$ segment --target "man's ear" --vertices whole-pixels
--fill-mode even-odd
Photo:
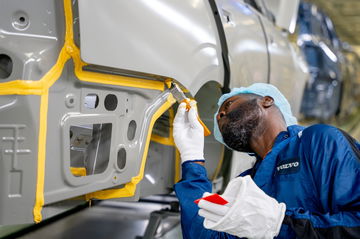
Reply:
[[[272,97],[268,96],[264,96],[261,100],[261,104],[264,108],[268,108],[272,106],[274,103],[274,99]]]

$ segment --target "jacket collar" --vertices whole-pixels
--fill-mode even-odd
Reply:
[[[297,134],[305,128],[302,126],[297,125],[287,126],[287,131],[283,131],[279,133],[275,140],[272,150],[276,147],[276,145],[280,143],[286,139],[294,136],[299,135]]]

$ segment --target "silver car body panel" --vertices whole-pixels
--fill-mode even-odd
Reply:
[[[79,0],[81,57],[86,63],[164,76],[175,79],[183,84],[194,95],[206,81],[215,81],[222,85],[223,77],[223,70],[220,45],[214,19],[207,1],[189,0],[182,0],[168,1],[164,0],[142,1],[127,1],[109,0],[105,1],[89,0]]]
[[[81,56],[87,63],[159,75],[175,79],[182,84],[194,95],[206,82],[213,81],[223,84],[224,70],[221,55],[221,48],[214,20],[207,1],[197,1],[193,0],[168,2],[164,0],[148,1],[123,1],[111,0],[104,3],[93,0],[79,0],[81,47]],[[225,34],[228,49],[230,68],[230,88],[244,86],[257,82],[269,82],[278,87],[290,101],[295,115],[299,114],[302,93],[294,95],[294,90],[303,89],[308,77],[308,73],[305,64],[300,55],[295,52],[286,35],[264,16],[242,1],[232,0],[218,0],[216,3]],[[284,9],[281,1],[275,14],[282,14]],[[291,13],[286,13],[292,23]]]
[[[258,15],[254,9],[240,1],[232,0],[221,0],[216,2],[218,7],[226,37],[228,47],[230,67],[231,76],[230,81],[230,88],[249,85],[256,82],[267,82],[268,78],[268,62],[266,44],[265,38]]]
[[[309,76],[305,61],[300,53],[295,50],[293,45],[289,41],[286,34],[276,29],[273,23],[264,17],[261,18],[264,25],[265,30],[268,41],[268,47],[270,55],[270,83],[278,87],[278,88],[285,96],[289,101],[292,108],[292,111],[295,116],[299,116],[301,102],[304,88]],[[298,92],[295,95],[294,92]]]
[[[275,24],[279,27],[291,33],[293,33],[295,29],[296,25],[298,9],[300,1],[301,0],[291,0],[293,1],[285,0],[261,0],[263,3],[270,11],[273,15],[275,20]]]

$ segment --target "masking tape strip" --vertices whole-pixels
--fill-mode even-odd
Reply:
[[[168,137],[164,137],[154,134],[152,134],[151,139],[151,141],[157,142],[157,143],[169,146],[175,146],[175,144],[173,138],[173,129],[174,111],[172,107],[170,108],[169,109],[169,135]]]
[[[71,173],[75,176],[84,176],[88,175],[86,173],[86,168],[82,167],[70,167],[70,169]]]
[[[181,164],[180,153],[176,147],[175,154],[175,170],[174,179],[174,183],[177,183],[180,179],[180,170]]]
[[[37,177],[36,191],[35,200],[35,204],[33,209],[34,221],[38,224],[42,219],[41,211],[44,204],[44,186],[45,172],[46,140],[47,122],[48,100],[48,91],[41,96],[40,111],[40,122],[39,133],[38,154]]]
[[[150,122],[143,155],[139,173],[138,175],[132,178],[130,182],[126,183],[124,187],[120,189],[111,189],[94,192],[86,195],[87,200],[94,198],[103,200],[104,199],[118,198],[125,197],[131,197],[135,195],[136,188],[137,184],[141,181],[144,176],[145,167],[149,146],[151,135],[152,129],[154,125],[156,120],[168,109],[173,105],[176,101],[171,94],[170,94],[166,102],[156,111],[152,117]]]
[[[173,126],[172,128],[175,113],[173,108],[170,108],[169,111],[169,121],[170,129],[169,136],[168,138],[164,137],[154,134],[152,134],[151,139],[153,141],[164,145],[171,146],[176,146],[175,145],[173,138]],[[174,154],[175,158],[174,177],[174,183],[178,182],[180,179],[180,167],[181,163],[180,158],[180,154],[177,148],[175,147],[175,151]],[[168,81],[167,84],[169,83]]]
[[[173,122],[175,117],[175,113],[173,108],[170,108],[169,111],[169,115],[170,133],[170,137],[173,143],[173,145],[175,149],[175,166],[174,171],[175,169],[174,176],[174,183],[176,183],[180,180],[181,162],[180,158],[180,154],[178,150],[175,145],[175,143],[173,139]]]
[[[175,115],[174,113],[174,109],[171,107],[169,110],[169,126],[170,124],[169,132],[170,130],[169,135],[170,137],[173,142],[173,123]]]
[[[41,211],[44,204],[44,194],[45,162],[47,116],[48,104],[48,90],[59,78],[66,63],[72,56],[74,60],[76,73],[80,80],[103,84],[107,84],[159,90],[164,90],[164,83],[156,81],[151,81],[118,76],[114,76],[97,73],[86,73],[82,71],[82,66],[86,65],[80,61],[80,52],[73,42],[72,13],[71,4],[71,0],[64,0],[64,5],[66,24],[65,42],[63,47],[60,52],[59,56],[55,65],[45,74],[43,78],[38,81],[29,81],[17,80],[9,82],[0,83],[0,95],[8,95],[12,94],[23,95],[41,95],[40,114],[40,121],[38,147],[38,157],[37,180],[35,202],[33,213],[35,222],[40,222],[42,219]]]
[[[46,94],[51,85],[59,78],[61,74],[65,64],[70,57],[67,53],[64,46],[60,52],[60,53],[56,63],[43,77],[43,78],[38,81],[29,81],[17,80],[8,82],[0,83],[0,95],[8,95],[12,94],[23,95],[41,95]]]
[[[73,20],[72,11],[71,0],[64,0],[64,4],[66,31],[66,35],[65,39],[67,52],[69,53],[74,61],[75,67],[75,74],[79,80],[88,82],[104,84],[122,86],[132,87],[137,88],[142,88],[163,91],[165,87],[165,83],[161,81],[147,80],[122,76],[111,75],[107,74],[92,72],[87,72],[82,70],[82,67],[86,65],[86,63],[82,62],[80,56],[80,51],[73,41]]]
[[[174,143],[173,136],[173,122],[175,113],[173,108],[170,108],[169,111],[169,121],[170,129],[169,136],[168,138],[157,135],[152,133],[151,140],[152,141],[165,145],[170,146],[175,146],[175,142]],[[177,148],[175,147],[174,156],[175,156],[174,178],[174,183],[178,182],[180,179],[180,167],[181,163],[180,158],[180,154]]]
[[[174,139],[173,141],[172,137],[166,138],[168,137],[164,137],[154,134],[152,134],[151,137],[151,141],[157,142],[157,143],[169,146],[174,146]]]
[[[46,91],[57,81],[59,77],[49,77],[49,76],[58,74],[58,71],[62,71],[66,62],[71,58],[74,60],[75,68],[75,75],[82,81],[83,81],[101,84],[122,86],[129,87],[149,89],[163,91],[165,87],[165,83],[161,81],[140,79],[141,78],[134,78],[123,76],[119,76],[100,73],[82,71],[82,67],[87,63],[82,62],[80,56],[80,51],[74,43],[73,40],[73,21],[71,0],[64,0],[65,24],[66,28],[64,45],[60,52],[56,63],[44,77],[38,81],[28,80],[16,80],[8,82],[0,83],[0,95],[8,95],[12,94],[21,95],[41,95]]]
[[[123,76],[112,75],[94,72],[88,72],[82,70],[83,63],[81,62],[79,49],[76,47],[74,47],[72,56],[75,63],[75,74],[79,80],[93,83],[113,85],[137,88],[149,89],[154,90],[164,91],[165,87],[164,82],[160,81],[150,80],[146,80],[138,78],[134,78]]]
[[[85,65],[80,58],[80,52],[73,41],[73,24],[71,0],[64,0],[64,8],[66,32],[65,33],[65,42],[63,47],[60,52],[59,56],[55,65],[45,74],[43,78],[38,81],[29,81],[17,80],[9,82],[0,83],[0,95],[8,95],[12,94],[25,95],[41,95],[39,132],[38,149],[38,158],[37,179],[35,200],[35,204],[33,209],[34,221],[38,224],[42,219],[41,211],[44,204],[44,190],[45,170],[46,148],[47,113],[48,109],[48,90],[59,78],[67,61],[71,58],[73,58],[75,66],[75,73],[80,80],[96,83],[131,87],[158,90],[163,91],[165,86],[164,82],[132,78],[119,76],[115,76],[98,73],[83,72],[81,67]]]

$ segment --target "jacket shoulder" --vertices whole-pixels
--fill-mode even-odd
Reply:
[[[329,158],[331,154],[338,153],[345,149],[338,146],[343,145],[346,140],[341,133],[338,128],[328,125],[321,124],[317,124],[308,127],[304,129],[299,138],[301,147],[306,156],[312,161],[314,160],[319,164],[319,157],[322,156]]]
[[[334,140],[339,139],[339,136],[342,137],[342,134],[339,129],[335,127],[330,125],[320,124],[315,124],[304,129],[302,133],[301,138],[306,139],[319,139],[328,138],[329,140],[334,139]]]
[[[352,142],[345,136],[341,130],[333,126],[321,124],[317,124],[304,129],[300,138],[300,144],[302,148],[304,153],[310,158],[318,163],[322,162],[325,163],[329,160],[333,162],[344,162],[348,160],[358,159],[357,153],[358,151],[358,142]],[[355,160],[357,167],[359,167],[359,160]]]

